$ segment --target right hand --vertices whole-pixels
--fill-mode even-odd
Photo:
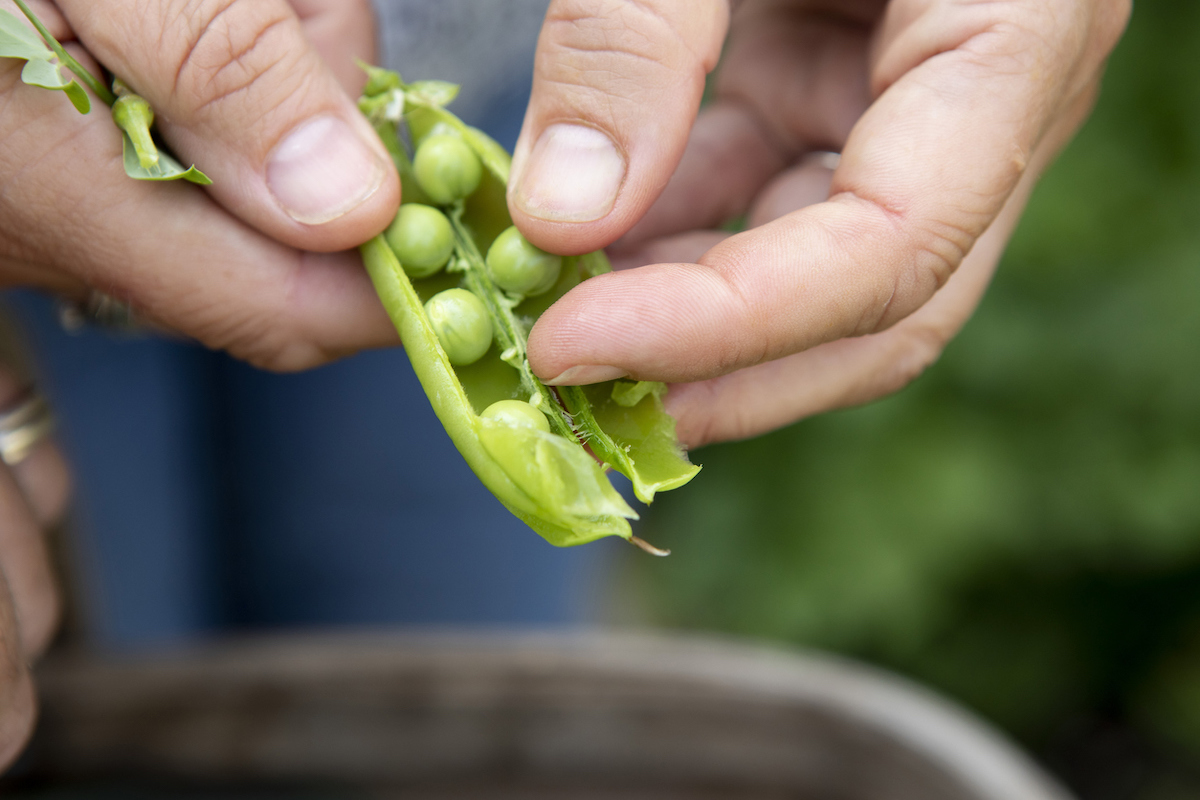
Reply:
[[[350,98],[364,80],[353,59],[374,60],[373,19],[368,0],[213,0],[199,3],[71,0],[31,0],[30,6],[64,44],[97,75],[96,59],[152,103],[163,136],[184,165],[194,163],[215,181],[207,191],[187,184],[138,182],[125,177],[121,164],[121,139],[103,104],[93,98],[93,113],[81,117],[62,94],[21,84],[21,61],[0,60],[0,285],[26,285],[81,299],[92,288],[128,301],[141,318],[268,369],[300,370],[361,349],[396,343],[396,337],[355,254],[342,253],[386,228],[399,204],[399,183],[387,153]],[[0,7],[24,18],[9,0],[0,0]]]
[[[833,2],[826,0],[554,0],[543,28],[529,112],[515,152],[509,202],[514,222],[532,243],[554,252],[579,254],[621,238],[619,260],[631,266],[577,285],[540,316],[529,335],[528,357],[536,375],[561,386],[625,376],[673,383],[665,402],[686,445],[754,436],[822,411],[870,401],[897,390],[933,362],[974,311],[1039,174],[1085,119],[1097,92],[1106,59],[1125,27],[1130,0],[1023,0],[1005,3],[920,0]],[[751,227],[731,237],[711,228],[744,213]],[[836,170],[803,159],[815,149],[841,152]],[[712,102],[697,116],[706,80],[721,56]]]

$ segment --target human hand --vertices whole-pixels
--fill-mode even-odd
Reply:
[[[364,348],[397,341],[356,255],[344,252],[387,227],[399,202],[399,182],[386,152],[346,92],[356,93],[363,78],[352,59],[373,57],[373,22],[368,0],[226,0],[219,2],[44,0],[29,4],[75,56],[97,73],[94,57],[152,103],[162,135],[183,163],[195,163],[215,181],[211,188],[128,180],[121,166],[121,138],[102,103],[81,117],[61,95],[20,84],[20,62],[0,58],[0,285],[28,285],[82,299],[94,288],[131,303],[139,317],[264,367],[283,370],[304,368]],[[0,6],[21,16],[8,0]]]
[[[975,309],[1039,174],[1082,123],[1094,100],[1105,60],[1125,27],[1130,0],[1026,0],[1004,3],[939,0],[744,0],[731,14],[727,0],[624,2],[555,0],[540,39],[532,100],[515,156],[509,203],[515,222],[533,243],[559,253],[584,252],[620,239],[613,252],[618,265],[649,264],[586,281],[541,316],[528,341],[534,372],[551,383],[587,383],[625,375],[674,382],[666,406],[677,417],[680,440],[690,445],[751,436],[827,409],[869,401],[904,386],[932,362]],[[715,65],[729,31],[712,102],[695,118],[707,74]],[[706,230],[744,213],[752,228],[732,237]],[[833,173],[807,153],[841,151]]]
[[[0,771],[16,758],[32,730],[35,714],[35,698],[28,665],[44,651],[58,624],[60,601],[47,550],[44,532],[61,518],[69,493],[69,476],[61,455],[52,443],[42,438],[26,450],[5,431],[0,431],[0,624]],[[0,367],[0,415],[9,414],[29,396],[9,372]],[[19,419],[13,426],[23,427]]]

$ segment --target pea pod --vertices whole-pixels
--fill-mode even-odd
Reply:
[[[397,74],[367,66],[368,90],[358,103],[390,150],[401,177],[405,200],[438,207],[450,222],[454,237],[454,250],[445,269],[435,274],[406,267],[382,235],[361,247],[365,265],[439,419],[470,467],[507,508],[554,545],[568,546],[615,534],[657,552],[633,535],[629,521],[638,517],[607,479],[604,468],[612,467],[629,477],[640,500],[649,503],[656,492],[683,486],[698,472],[675,440],[674,421],[662,407],[663,384],[615,381],[584,387],[546,388],[531,371],[525,352],[529,327],[547,307],[581,281],[610,269],[602,252],[563,258],[556,278],[508,282],[509,292],[495,284],[484,254],[512,224],[504,201],[511,157],[483,132],[466,125],[442,106],[457,93],[452,86],[438,82],[404,83]],[[449,290],[467,291],[479,299],[490,317],[495,340],[482,356],[468,364],[453,364],[424,308],[430,299]],[[416,153],[429,140],[443,153],[467,149],[482,168],[477,186],[468,165],[468,180],[454,184],[471,188],[467,197],[430,182],[427,164],[418,176],[403,140],[405,136]],[[494,403],[517,400],[529,406],[521,414],[495,413]],[[453,165],[438,174],[457,176]],[[546,426],[535,424],[538,412],[545,417]]]

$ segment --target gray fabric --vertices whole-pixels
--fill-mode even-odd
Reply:
[[[527,96],[537,37],[550,0],[376,0],[385,65],[400,72],[407,81],[422,79],[441,79],[461,84],[463,90],[452,107],[456,114],[473,123],[494,113],[496,103],[512,102]]]

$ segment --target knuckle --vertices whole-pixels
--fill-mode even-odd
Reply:
[[[294,352],[298,346],[288,337],[289,328],[265,314],[252,314],[235,317],[225,317],[207,326],[199,337],[208,347],[227,351],[230,355],[255,367],[269,371],[278,372],[290,371],[287,367],[296,362]],[[291,369],[301,369],[300,365]]]
[[[724,375],[745,367],[762,363],[788,351],[789,340],[787,336],[776,337],[769,310],[756,300],[754,289],[743,282],[739,275],[717,271],[717,275],[726,289],[724,307],[729,330],[741,332],[722,340],[712,353],[712,371],[716,376]]]
[[[962,225],[943,221],[930,221],[913,233],[914,255],[909,271],[908,287],[922,302],[943,286],[961,263],[976,239],[976,233]]]
[[[1092,16],[1088,30],[1085,54],[1076,75],[1074,88],[1076,92],[1094,82],[1096,75],[1101,71],[1106,60],[1125,31],[1132,12],[1132,0],[1110,0],[1097,6]]]
[[[898,391],[914,381],[939,359],[948,339],[940,330],[924,325],[915,325],[901,330],[895,330],[886,335],[896,334],[896,342],[893,355],[884,368],[874,374],[875,386],[869,391],[870,399],[887,396]]]
[[[178,52],[172,93],[183,115],[204,115],[221,112],[221,107],[232,99],[252,97],[257,112],[280,106],[297,88],[291,76],[303,76],[304,72],[296,68],[304,50],[290,45],[302,38],[295,18],[285,4],[257,0],[201,0],[189,4],[181,40],[174,42],[171,52]],[[262,80],[268,76],[280,78],[272,83]]]
[[[907,211],[895,208],[856,192],[850,192],[855,200],[875,209],[882,220],[879,231],[880,239],[891,242],[888,250],[901,254],[901,260],[893,268],[891,285],[881,284],[875,300],[865,305],[857,323],[848,335],[870,335],[884,330],[906,317],[925,302],[946,283],[959,266],[994,213],[985,208],[971,209],[960,207],[952,213],[943,210],[942,219],[919,217]]]
[[[726,414],[726,388],[728,381],[723,377],[685,385],[686,401],[681,408],[675,407],[670,411],[676,419],[676,433],[679,441],[690,450],[710,443],[740,438],[740,418],[736,411],[738,403],[731,404],[735,413]]]
[[[693,50],[686,38],[654,3],[634,0],[608,3],[603,9],[582,0],[561,0],[550,7],[545,23],[543,45],[539,50],[536,67],[539,78],[559,85],[569,97],[573,88],[578,90],[579,102],[586,103],[586,96],[597,90],[635,104],[650,94],[705,74],[710,67],[708,55]]]
[[[266,371],[281,374],[299,372],[314,368],[330,361],[333,357],[325,353],[319,348],[307,342],[293,341],[282,341],[267,347],[259,347],[247,352],[243,359],[253,366]]]
[[[1044,84],[1046,75],[1054,76],[1070,96],[1088,82],[1123,33],[1132,9],[1131,0],[1107,0],[1099,3],[1025,2],[1007,8],[1001,3],[988,22],[963,45],[993,72],[1024,76],[1038,76],[1040,84]]]
[[[298,326],[283,313],[249,313],[236,319],[226,317],[200,337],[207,346],[226,351],[232,356],[262,370],[278,373],[286,373],[303,371],[333,360],[335,354],[328,353],[312,340],[307,331]]]
[[[895,274],[889,295],[866,310],[856,331],[856,335],[879,333],[891,327],[918,308],[944,286],[968,252],[972,238],[947,225],[943,231],[927,231],[912,240],[912,255],[906,266]]]
[[[1099,16],[1099,23],[1096,30],[1097,46],[1106,54],[1111,51],[1125,31],[1132,13],[1132,0],[1111,0],[1102,7]]]

